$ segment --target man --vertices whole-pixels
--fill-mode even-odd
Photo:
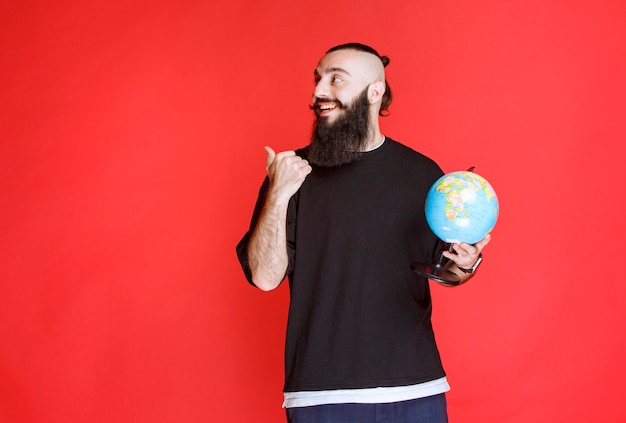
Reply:
[[[288,275],[290,287],[290,305],[285,353],[284,404],[289,422],[375,422],[447,422],[445,393],[449,388],[436,345],[431,323],[432,307],[428,281],[412,272],[410,266],[413,261],[433,262],[439,242],[428,227],[424,215],[424,200],[429,187],[444,173],[432,160],[380,133],[378,117],[385,114],[391,102],[391,92],[385,78],[384,68],[390,60],[366,45],[351,43],[330,48],[315,70],[315,87],[311,106],[316,116],[311,143],[305,149],[276,153],[267,146],[266,178],[262,186],[249,230],[237,246],[238,255],[248,281],[263,290],[274,290]],[[490,239],[489,235],[475,245],[454,244],[454,253],[445,252],[448,269],[461,277],[463,283],[473,276],[472,268]]]

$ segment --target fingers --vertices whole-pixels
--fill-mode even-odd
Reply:
[[[443,251],[443,255],[447,258],[455,262],[459,267],[468,268],[472,266],[476,261],[483,248],[491,241],[491,235],[487,234],[482,240],[473,245],[465,243],[454,243],[453,248],[454,252]]]
[[[455,249],[457,252],[461,251],[461,253],[465,253],[471,256],[478,256],[482,251],[485,246],[490,242],[491,238],[491,234],[486,234],[484,238],[478,242],[472,245],[467,243],[455,244]]]
[[[478,257],[478,252],[474,255],[462,248],[462,244],[454,244],[454,248],[455,252],[451,252],[445,251],[443,253],[444,256],[455,263],[458,267],[467,268],[471,267]]]
[[[266,146],[265,149],[267,153],[266,170],[270,181],[270,194],[282,201],[287,200],[298,190],[312,169],[306,160],[300,157],[293,151],[285,151],[277,153],[270,147]]]

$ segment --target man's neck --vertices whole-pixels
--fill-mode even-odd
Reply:
[[[385,139],[385,137],[377,130],[375,133],[368,142],[366,146],[362,152],[366,152],[374,150],[382,145]]]

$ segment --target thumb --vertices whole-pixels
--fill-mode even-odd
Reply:
[[[267,153],[266,169],[273,163],[276,156],[276,154],[274,150],[270,147],[269,146],[265,146],[264,148]]]

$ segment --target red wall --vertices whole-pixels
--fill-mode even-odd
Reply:
[[[265,294],[247,285],[235,259],[234,246],[247,226],[264,168],[266,143],[278,150],[304,146],[311,123],[312,70],[327,47],[349,41],[367,42],[392,58],[387,72],[396,96],[391,115],[383,121],[383,132],[433,157],[447,172],[474,166],[498,191],[502,211],[478,278],[457,290],[434,286],[436,331],[453,390],[448,394],[451,421],[458,423],[626,421],[621,385],[626,375],[625,355],[624,190],[626,67],[626,8],[623,1],[442,1],[354,2],[232,1],[70,1],[25,1],[0,4],[0,193],[0,422],[281,422],[282,348],[288,296],[287,287]]]

